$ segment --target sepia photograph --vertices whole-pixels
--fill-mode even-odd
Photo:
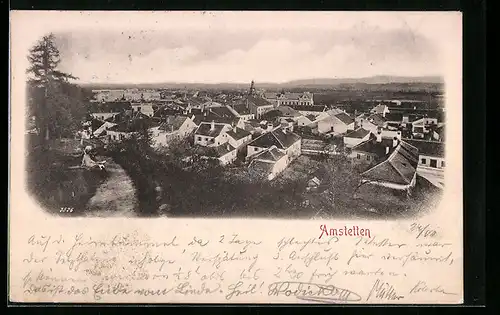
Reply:
[[[26,126],[27,185],[32,197],[49,213],[66,216],[212,217],[311,218],[397,218],[417,217],[432,211],[440,201],[444,185],[446,112],[443,70],[437,56],[437,47],[426,35],[403,25],[388,30],[361,23],[345,30],[327,29],[322,32],[305,28],[297,29],[199,30],[186,27],[179,31],[137,30],[84,30],[51,32],[34,42],[28,54]]]
[[[462,16],[460,12],[278,11],[11,11],[10,80],[9,300],[20,303],[190,303],[463,304],[462,77]]]

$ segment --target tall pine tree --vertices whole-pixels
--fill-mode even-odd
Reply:
[[[41,137],[45,140],[58,136],[66,135],[75,129],[76,119],[85,108],[74,92],[76,87],[69,82],[77,78],[70,74],[62,72],[58,68],[61,61],[60,54],[55,42],[55,37],[52,33],[41,38],[30,50],[28,57],[31,66],[26,70],[29,77],[28,82],[32,108],[31,112],[35,115],[38,129]]]

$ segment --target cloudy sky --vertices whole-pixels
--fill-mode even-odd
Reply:
[[[248,82],[252,80],[264,82],[283,82],[297,79],[320,78],[356,78],[377,75],[394,75],[409,76],[442,75],[444,58],[443,49],[449,31],[458,25],[444,13],[424,14],[393,13],[287,12],[268,12],[220,13],[182,15],[178,13],[130,18],[128,21],[108,19],[106,23],[87,23],[87,27],[76,26],[54,32],[57,37],[62,59],[61,68],[79,77],[81,82],[136,83],[167,82]]]

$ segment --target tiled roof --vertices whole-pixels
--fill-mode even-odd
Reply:
[[[420,154],[438,157],[444,157],[445,153],[445,143],[441,142],[439,142],[420,140],[408,139],[404,139],[404,141],[413,146],[417,148],[419,153]]]
[[[383,126],[386,121],[386,120],[382,115],[378,114],[372,114],[367,117],[366,120],[377,126]]]
[[[195,133],[196,135],[200,135],[212,137],[217,137],[221,133],[223,129],[228,124],[214,123],[214,128],[215,129],[211,130],[211,123],[205,122],[204,122],[200,124]]]
[[[343,110],[337,108],[333,108],[328,110],[327,111],[327,112],[329,115],[334,116],[338,114],[343,113]]]
[[[286,149],[296,142],[301,140],[300,136],[294,133],[290,132],[285,132],[280,128],[264,134],[252,141],[249,145],[265,148],[270,148],[271,146],[275,146],[280,149]]]
[[[246,115],[250,114],[250,109],[245,105],[247,104],[239,103],[234,105],[233,104],[233,109],[240,115]]]
[[[352,150],[353,151],[370,153],[375,155],[380,158],[387,156],[394,151],[395,147],[393,147],[393,139],[384,139],[380,142],[376,142],[376,135],[371,134],[369,139],[353,147]],[[386,147],[389,147],[389,151],[387,155],[386,151]]]
[[[232,118],[236,117],[235,116],[228,108],[224,106],[225,107],[212,107],[208,109],[207,110],[214,115],[221,117]]]
[[[168,132],[172,132],[178,130],[182,125],[188,118],[189,117],[183,116],[167,116],[167,117],[163,123],[162,122],[159,128],[160,130],[164,130]]]
[[[232,137],[233,139],[238,140],[248,136],[251,135],[249,132],[243,129],[236,127],[233,128],[233,129],[227,132],[228,136]]]
[[[276,110],[280,112],[282,116],[289,117],[297,117],[302,115],[297,111],[289,106],[284,105],[276,108]]]
[[[370,180],[387,182],[406,185],[410,184],[415,174],[418,163],[418,150],[403,141],[396,148],[392,154],[385,160],[361,174],[363,178]]]
[[[283,97],[288,100],[299,100],[300,96],[301,98],[302,93],[291,93],[287,92],[283,94]]]
[[[277,99],[279,95],[279,93],[270,92],[266,92],[265,94],[264,92],[264,98],[269,99]]]
[[[383,113],[386,106],[387,105],[378,104],[380,105],[375,106],[371,111],[375,113]]]
[[[248,102],[253,104],[254,106],[259,107],[265,106],[269,106],[273,105],[272,103],[263,98],[259,97],[252,96],[248,96]]]
[[[281,159],[281,158],[286,155],[284,154],[279,151],[278,151],[276,147],[272,147],[268,149],[259,153],[253,157],[255,159],[275,162]]]
[[[218,157],[221,157],[237,149],[228,143],[225,143],[225,144],[215,147],[214,148],[216,153]]]
[[[350,116],[345,113],[342,112],[335,115],[335,117],[341,121],[345,124],[348,125],[354,122],[354,119],[350,117]]]
[[[304,116],[312,122],[314,122],[316,120],[317,116],[312,114],[307,114],[309,115]]]
[[[323,112],[326,110],[326,106],[322,105],[288,105],[292,108],[299,111],[304,111],[319,112]]]
[[[222,117],[209,113],[205,116],[205,113],[201,114],[194,114],[195,118],[193,120],[196,125],[200,125],[202,123],[208,123],[212,121],[216,123],[223,124],[228,124],[230,125],[238,122],[238,118],[237,118],[233,116],[232,118],[226,117]]]
[[[352,138],[357,138],[361,139],[368,135],[370,132],[370,131],[365,129],[361,127],[357,129],[353,131],[352,131],[346,135],[345,136],[345,137]]]

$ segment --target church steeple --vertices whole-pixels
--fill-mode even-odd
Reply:
[[[250,88],[249,92],[249,95],[255,95],[255,91],[254,82],[252,79]]]

